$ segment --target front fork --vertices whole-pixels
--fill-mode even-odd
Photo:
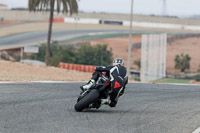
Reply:
[[[87,95],[90,91],[89,88],[88,90],[84,90],[86,91],[82,90],[77,100],[77,102],[78,102]]]

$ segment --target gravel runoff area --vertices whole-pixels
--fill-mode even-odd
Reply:
[[[27,64],[16,62],[12,62],[0,60],[0,81],[20,81],[24,82],[25,81],[88,81],[91,77],[91,73],[82,72],[76,71],[67,70],[55,67],[51,67],[34,65]]]
[[[0,60],[0,82],[21,82],[48,81],[81,81],[86,82],[91,78],[92,74],[92,73],[76,71],[72,70],[61,69],[61,68],[49,66],[43,66],[28,64],[23,63],[19,62],[14,62],[2,60]],[[190,85],[195,84],[200,84],[200,82],[199,82],[194,81],[189,83]],[[137,83],[138,81],[133,80],[129,79],[129,83]]]

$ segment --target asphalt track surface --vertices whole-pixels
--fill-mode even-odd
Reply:
[[[37,45],[46,42],[48,33],[46,32],[48,31],[36,31],[34,32],[30,32],[13,35],[0,38],[0,49],[4,49],[21,47],[33,45]],[[52,40],[60,41],[82,36],[86,35],[102,33],[127,33],[130,31],[126,30],[119,30],[115,29],[111,30],[109,29],[105,30],[101,29],[97,29],[95,30],[54,30],[52,33]],[[136,29],[133,33],[139,34],[144,33],[151,33],[151,31],[136,31]]]
[[[1,38],[0,39],[0,48],[6,48],[13,47],[24,46],[31,45],[40,44],[44,42],[46,42],[47,36],[47,31],[38,31],[36,32],[31,32],[19,34],[13,36],[9,36]],[[98,30],[54,30],[52,33],[52,40],[64,40],[69,39],[74,37],[78,37],[83,35],[87,35],[92,33],[105,32],[116,32],[114,33],[121,32],[129,32],[126,30],[100,30],[96,29]]]
[[[83,112],[76,112],[74,109],[74,104],[76,103],[76,99],[79,93],[79,86],[84,83],[20,83],[16,84],[0,84],[0,133],[76,133],[191,133],[200,126],[200,86],[169,85],[147,84],[128,83],[125,93],[119,100],[117,107],[111,108],[105,105],[98,110],[87,110]]]

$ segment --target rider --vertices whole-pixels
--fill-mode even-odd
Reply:
[[[111,84],[111,90],[113,90],[109,93],[109,97],[106,99],[102,99],[101,104],[107,104],[111,106],[109,107],[115,107],[117,103],[119,96],[123,95],[125,87],[128,82],[127,70],[126,69],[124,66],[124,62],[121,58],[117,58],[113,61],[113,65],[111,66],[104,67],[104,66],[97,67],[96,66],[95,71],[92,76],[92,77],[86,85],[81,86],[81,90],[88,89],[93,86],[98,79],[102,74],[102,72],[106,72],[110,78]]]

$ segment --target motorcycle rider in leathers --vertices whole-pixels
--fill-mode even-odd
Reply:
[[[101,100],[101,104],[107,104],[111,107],[115,107],[117,103],[119,97],[124,94],[125,87],[128,82],[127,70],[126,69],[124,66],[124,63],[122,59],[121,58],[117,58],[113,61],[113,65],[111,66],[103,67],[105,66],[96,67],[91,79],[87,84],[80,87],[82,90],[87,89],[88,89],[93,86],[98,79],[102,74],[102,72],[106,72],[110,78],[111,86],[111,91],[107,99],[103,99]]]

